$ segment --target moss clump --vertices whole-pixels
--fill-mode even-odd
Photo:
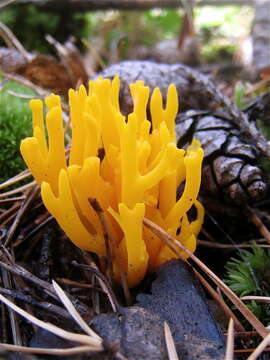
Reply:
[[[225,281],[236,294],[240,297],[249,295],[258,296],[270,296],[270,251],[266,250],[254,245],[252,251],[241,250],[239,258],[232,258],[226,265],[227,274],[225,280]],[[261,303],[253,301],[248,301],[247,305],[254,314],[265,324],[270,323],[270,304],[266,303]]]
[[[1,168],[0,177],[0,183],[15,175],[26,168],[24,162],[21,157],[19,149],[21,139],[31,135],[31,129],[32,125],[31,116],[31,112],[28,105],[28,99],[24,99],[8,94],[6,90],[11,90],[17,93],[23,94],[34,95],[33,91],[23,86],[13,82],[8,82],[0,91],[0,170]]]

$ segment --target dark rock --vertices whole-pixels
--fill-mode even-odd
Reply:
[[[158,278],[152,283],[152,295],[139,294],[137,298],[139,305],[162,317],[169,324],[176,346],[179,356],[181,360],[210,359],[224,359],[225,345],[223,336],[218,326],[215,322],[212,315],[209,310],[205,296],[199,283],[194,274],[187,264],[179,260],[172,260],[159,268],[158,273]]]
[[[164,335],[164,320],[160,317],[147,310],[137,306],[134,307],[124,308],[121,314],[102,314],[94,318],[90,326],[103,337],[105,338],[108,344],[113,344],[118,343],[120,352],[129,360],[163,360],[168,358]],[[95,355],[95,360],[113,360],[113,355],[105,353]]]

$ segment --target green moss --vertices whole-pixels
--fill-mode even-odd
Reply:
[[[226,276],[225,281],[236,294],[240,297],[249,295],[258,296],[270,296],[270,251],[266,250],[254,245],[252,251],[241,250],[239,258],[232,258],[226,265],[227,274]],[[270,320],[270,304],[250,301],[245,303],[255,315],[266,325]]]
[[[20,141],[24,138],[31,135],[32,131],[31,114],[28,104],[29,100],[20,98],[7,93],[7,90],[11,90],[17,93],[23,94],[34,95],[33,91],[16,83],[8,82],[0,91],[0,167],[1,171],[0,176],[0,183],[15,175],[26,168],[19,151]]]

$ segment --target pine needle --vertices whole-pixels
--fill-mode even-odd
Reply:
[[[265,349],[270,343],[270,332],[258,346],[253,353],[249,356],[247,360],[256,360],[258,357]]]
[[[101,341],[95,338],[85,335],[75,333],[67,331],[56,326],[50,323],[45,322],[28,313],[24,310],[16,305],[0,294],[0,300],[13,310],[29,321],[38,326],[58,336],[67,340],[76,342],[94,347],[95,347],[95,351],[102,351],[103,349]]]
[[[164,322],[164,326],[165,338],[167,348],[169,359],[170,360],[179,360],[179,358],[176,351],[175,345],[171,332],[169,325],[168,326],[167,322]]]
[[[62,356],[73,355],[83,353],[91,352],[95,352],[97,351],[95,346],[78,346],[70,348],[31,348],[23,346],[19,346],[10,344],[0,343],[0,349],[6,350],[9,351],[19,352],[31,354],[38,354],[55,355]]]
[[[262,296],[245,296],[240,298],[242,299],[240,300],[254,300],[260,302],[266,303],[270,303],[270,297]]]
[[[232,318],[231,318],[229,322],[227,337],[227,342],[226,349],[225,360],[233,360],[234,358],[234,322]]]
[[[102,340],[86,323],[76,309],[70,300],[65,293],[57,283],[53,280],[52,283],[56,293],[69,313],[72,317],[83,330],[90,336],[100,341]]]

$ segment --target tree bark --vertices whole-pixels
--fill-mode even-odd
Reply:
[[[175,8],[183,6],[180,0],[17,0],[17,3],[27,4],[31,4],[39,6],[45,8],[49,10],[56,11],[64,9],[70,9],[74,11],[86,11],[111,9],[132,10],[144,10],[156,7],[157,8]],[[198,2],[195,6],[207,6],[242,5],[247,5],[254,6],[256,0],[203,0]]]

